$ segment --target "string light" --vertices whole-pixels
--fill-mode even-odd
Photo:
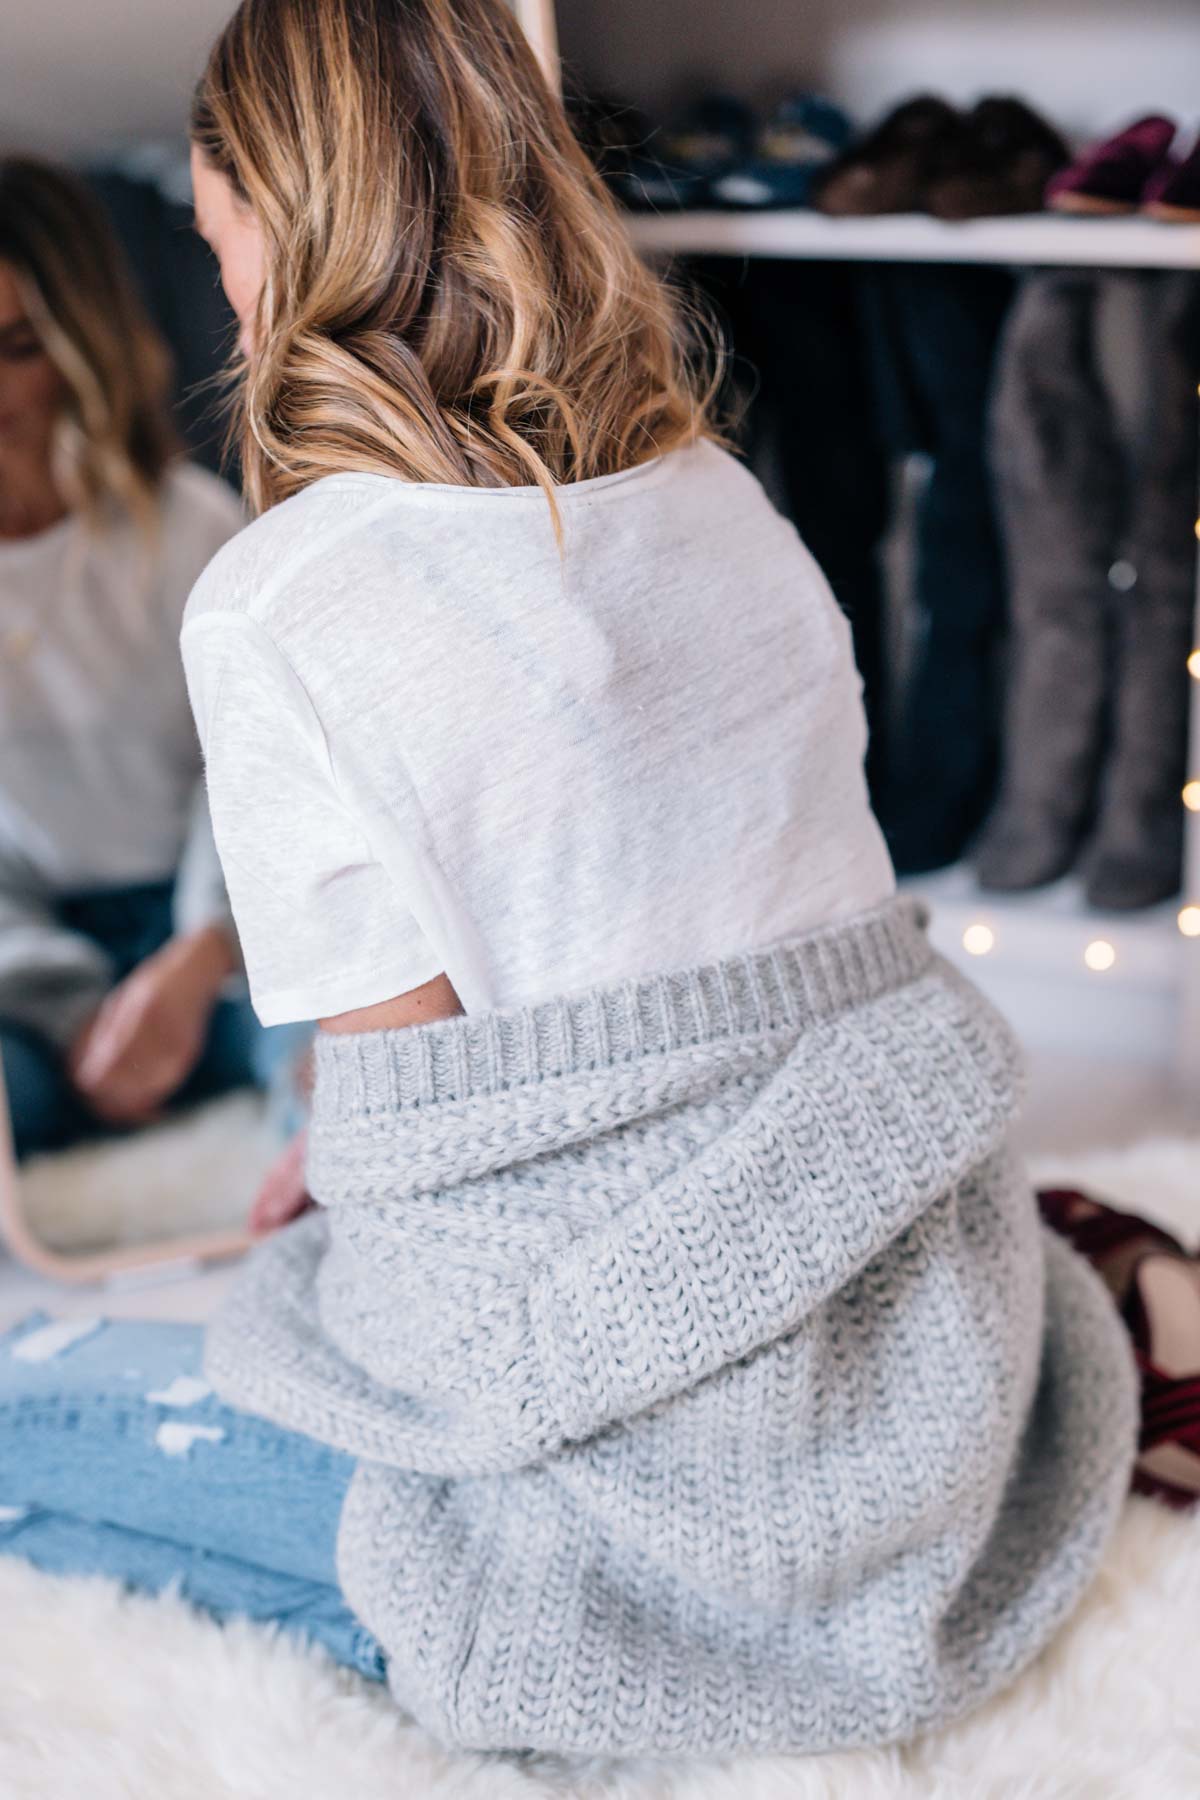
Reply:
[[[963,934],[963,946],[968,953],[974,956],[982,956],[991,952],[995,943],[994,931],[984,923],[976,923],[967,927]]]
[[[1192,650],[1187,659],[1187,668],[1190,675],[1195,679],[1200,680],[1200,648]]]
[[[1181,909],[1177,917],[1178,928],[1182,934],[1188,937],[1200,937],[1200,905],[1188,905]]]
[[[1084,953],[1084,960],[1087,967],[1094,972],[1103,972],[1111,968],[1116,960],[1116,952],[1112,944],[1105,940],[1096,939],[1090,942],[1086,947]]]
[[[1182,791],[1183,803],[1188,810],[1195,812],[1200,811],[1200,780],[1192,779],[1187,782]]]

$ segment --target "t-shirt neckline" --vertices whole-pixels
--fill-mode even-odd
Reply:
[[[521,498],[545,499],[545,490],[536,484],[489,487],[478,487],[461,484],[410,482],[402,477],[367,471],[342,471],[320,478],[307,491],[362,484],[394,486],[416,497],[438,497],[454,500]],[[557,486],[553,489],[556,499],[588,498],[624,486],[657,480],[672,466],[675,458],[696,446],[686,445],[651,458],[630,468]]]
[[[77,524],[76,514],[69,512],[63,518],[39,532],[16,538],[0,538],[0,567],[16,568],[30,566],[67,543],[73,534]]]

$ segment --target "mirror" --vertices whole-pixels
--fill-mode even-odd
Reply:
[[[216,472],[216,423],[198,383],[216,374],[230,336],[223,301],[180,185],[181,154],[149,168],[127,157],[77,174],[58,159],[11,156],[0,162],[0,1009],[0,1073],[6,1098],[2,1225],[11,1249],[46,1272],[83,1278],[143,1260],[224,1253],[239,1246],[261,1177],[282,1146],[287,1086],[311,1032],[264,1032],[251,1011],[206,806],[202,766],[178,646],[184,603],[207,563],[246,521],[238,494]]]
[[[303,1124],[309,1025],[262,1029],[250,1009],[204,801],[202,770],[178,648],[180,620],[191,585],[245,518],[223,461],[215,386],[234,328],[209,250],[193,230],[184,120],[192,82],[232,0],[203,0],[149,33],[149,9],[97,7],[84,21],[72,0],[53,0],[7,28],[0,87],[0,572],[0,1238],[13,1256],[51,1277],[85,1282],[147,1266],[231,1256],[248,1244],[247,1219],[267,1175]],[[554,0],[513,0],[542,65],[557,83]],[[102,394],[106,415],[139,419],[123,440],[94,426],[81,387]],[[106,87],[96,71],[136,70],[133,88]]]

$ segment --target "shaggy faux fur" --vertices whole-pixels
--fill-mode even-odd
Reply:
[[[384,1694],[334,1670],[325,1660],[249,1626],[220,1629],[173,1600],[125,1597],[107,1582],[52,1580],[0,1559],[0,1797],[4,1800],[369,1800],[772,1800],[1191,1800],[1200,1792],[1200,1716],[1195,1693],[1200,1587],[1200,1517],[1176,1517],[1147,1502],[1130,1502],[1098,1580],[1069,1627],[1015,1687],[966,1722],[903,1752],[713,1763],[561,1766],[445,1755],[397,1715]],[[1200,1221],[1200,1144],[1158,1140],[1122,1153],[1040,1160],[1038,1177],[1081,1181],[1194,1237]]]
[[[246,1091],[215,1100],[179,1118],[112,1141],[82,1145],[64,1153],[33,1158],[20,1173],[23,1212],[37,1237],[53,1249],[79,1252],[227,1229],[243,1223],[262,1175],[279,1152],[279,1137],[267,1122],[260,1098]]]
[[[560,1767],[444,1754],[397,1714],[385,1694],[248,1625],[222,1630],[173,1601],[125,1597],[104,1581],[56,1581],[0,1560],[0,1792],[6,1800],[338,1800],[720,1800],[1193,1800],[1200,1791],[1200,1711],[1195,1703],[1196,1622],[1200,1615],[1200,1520],[1131,1502],[1100,1577],[1072,1624],[1015,1688],[961,1725],[905,1751],[722,1763]]]

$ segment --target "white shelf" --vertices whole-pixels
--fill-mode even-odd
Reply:
[[[940,948],[962,966],[977,971],[984,965],[1043,969],[1056,974],[1075,973],[1093,985],[1102,981],[1112,986],[1134,981],[1169,986],[1177,981],[1187,960],[1200,963],[1200,939],[1186,939],[1178,930],[1177,915],[1182,899],[1139,912],[1101,913],[1087,907],[1079,881],[1069,878],[1047,888],[1021,894],[988,894],[979,889],[969,869],[961,865],[929,875],[904,879],[903,889],[928,901],[933,917],[933,935]],[[994,948],[985,956],[972,956],[963,949],[962,934],[972,924],[986,924],[994,934]],[[1082,958],[1085,948],[1098,939],[1111,944],[1116,954],[1112,969],[1098,973],[1088,969]]]
[[[1179,900],[1139,913],[1102,914],[1087,908],[1078,882],[1071,880],[1025,895],[989,895],[979,891],[969,870],[959,867],[902,882],[904,890],[926,899],[932,911],[931,940],[940,952],[970,975],[1008,1017],[1027,1047],[1083,1057],[1118,1058],[1179,1073],[1181,1053],[1188,1029],[1184,998],[1200,974],[1200,939],[1186,939],[1177,928]],[[985,955],[972,955],[964,948],[964,931],[980,924],[992,930],[994,943]],[[1083,959],[1087,947],[1099,940],[1113,947],[1112,967],[1093,971]]]
[[[628,215],[629,229],[640,250],[670,254],[749,256],[784,259],[1200,269],[1200,226],[1162,224],[1142,217],[1079,218],[1050,214],[984,219],[952,225],[924,215],[898,215],[861,219],[834,219],[807,209],[768,212],[700,211]]]

